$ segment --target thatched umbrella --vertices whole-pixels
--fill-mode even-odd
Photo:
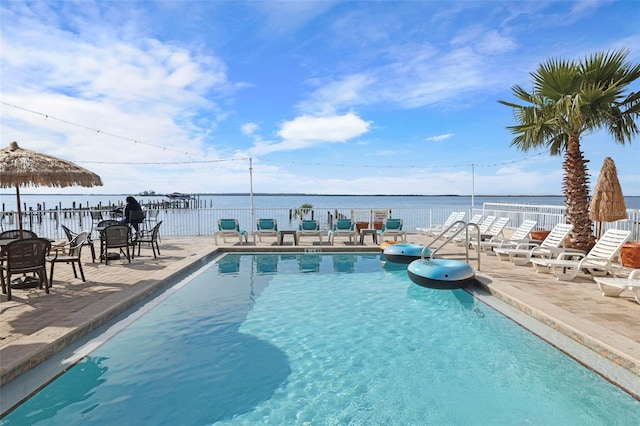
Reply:
[[[599,238],[602,230],[601,222],[611,222],[627,218],[627,214],[625,202],[621,187],[618,179],[617,172],[614,162],[609,156],[605,160],[596,184],[589,209],[589,216],[591,220],[598,222],[597,238]]]
[[[48,155],[20,148],[15,141],[10,143],[8,147],[0,150],[0,188],[16,187],[17,205],[19,228],[21,232],[23,228],[19,186],[42,186],[57,187],[80,186],[86,187],[101,186],[102,182],[100,176],[71,162]]]

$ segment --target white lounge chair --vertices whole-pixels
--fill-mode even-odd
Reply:
[[[475,214],[468,222],[468,223],[479,224],[481,223],[483,215],[481,214]]]
[[[395,242],[399,236],[403,242],[406,241],[406,231],[402,230],[403,224],[403,220],[395,218],[389,218],[384,221],[382,229],[379,232],[379,236],[383,239],[386,237],[393,237]]]
[[[217,246],[219,236],[226,244],[226,238],[236,237],[239,239],[239,243],[242,244],[243,237],[246,243],[248,240],[248,235],[246,231],[241,231],[239,225],[238,219],[218,219],[217,224],[218,230],[214,232],[214,237],[215,243]]]
[[[329,240],[330,244],[334,244],[335,237],[340,236],[348,237],[350,243],[355,243],[358,236],[355,223],[352,219],[346,218],[341,218],[336,220],[331,231],[329,233]]]
[[[569,251],[558,254],[557,259],[532,259],[531,261],[537,272],[544,273],[552,272],[557,279],[565,281],[573,280],[581,269],[587,269],[592,276],[605,275],[608,273],[614,274],[612,261],[618,253],[621,247],[630,237],[632,231],[609,229],[605,233],[597,242],[593,248],[587,253],[579,251]]]
[[[488,231],[495,221],[496,220],[496,216],[491,215],[486,217],[485,218],[479,225],[479,229],[481,234],[488,232]]]
[[[318,220],[301,220],[298,231],[295,233],[299,244],[301,237],[318,237],[321,244],[322,242],[322,233],[320,229],[320,225]]]
[[[496,219],[496,216],[491,215],[487,217],[480,223],[478,225],[481,235],[486,234]],[[459,246],[463,246],[467,239],[466,236],[459,235],[452,240]],[[475,233],[475,229],[471,228],[470,227],[469,232]]]
[[[527,237],[531,231],[535,228],[537,221],[533,220],[524,220],[521,224],[510,238],[505,238],[493,237],[488,241],[484,241],[480,242],[480,250],[490,252],[497,248],[515,248],[520,243],[531,241]]]
[[[456,234],[457,231],[463,226],[463,222],[465,214],[464,212],[459,212],[457,217],[455,221],[451,224],[449,230],[445,232],[441,232],[437,237],[442,239],[446,240]],[[478,224],[481,219],[483,215],[479,214],[473,217],[468,223],[473,223]],[[457,224],[456,226],[451,226],[452,225]]]
[[[640,269],[634,269],[627,278],[605,277],[593,277],[602,293],[603,296],[618,297],[623,291],[627,290],[632,292],[636,301],[640,304]]]
[[[277,223],[277,219],[266,219],[257,219],[256,224],[256,230],[252,234],[254,245],[256,242],[256,236],[261,243],[263,237],[275,237],[277,242],[280,235],[278,231]]]
[[[508,217],[501,217],[496,220],[486,232],[481,232],[481,237],[482,241],[478,241],[475,239],[471,239],[469,242],[472,248],[477,249],[479,244],[483,241],[490,241],[493,239],[499,238],[499,236],[503,234],[504,229],[510,220]]]
[[[455,222],[458,221],[463,220],[466,212],[452,212],[446,220],[442,224],[433,226],[428,228],[416,228],[418,232],[428,235],[433,235],[440,234]]]
[[[502,235],[506,226],[510,220],[508,217],[500,217],[494,222],[486,233],[481,234],[483,238],[487,238],[489,239],[493,238],[497,238]]]
[[[561,247],[565,239],[574,226],[570,224],[557,224],[551,231],[545,239],[541,242],[530,241],[517,244],[515,248],[495,248],[494,251],[499,260],[509,260],[515,265],[525,265],[529,263],[532,258],[552,258],[561,252],[569,250]]]

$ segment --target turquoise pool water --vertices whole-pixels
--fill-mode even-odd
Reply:
[[[206,267],[168,297],[5,417],[0,424],[93,425],[135,424],[156,425],[448,425],[636,425],[640,402],[462,291],[439,291],[419,287],[409,280],[404,267],[385,269],[377,255],[290,254],[286,255],[229,255]]]

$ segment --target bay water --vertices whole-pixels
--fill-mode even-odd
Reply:
[[[481,195],[473,197],[469,196],[454,196],[368,195],[329,195],[307,194],[253,194],[253,207],[266,209],[271,208],[296,208],[304,204],[310,204],[317,208],[451,208],[482,208],[482,204],[489,202],[494,203],[527,204],[563,206],[565,201],[563,196],[501,196]],[[51,209],[94,208],[98,206],[124,205],[127,194],[21,194],[21,203],[24,210],[37,210],[39,205],[42,209]],[[196,202],[199,207],[224,209],[235,208],[251,208],[251,196],[247,194],[201,194],[193,196],[191,203]],[[16,192],[4,192],[0,194],[2,211],[16,211]],[[167,202],[169,198],[163,195],[149,196],[134,196],[143,204]],[[640,196],[626,196],[625,201],[628,209],[640,209]]]

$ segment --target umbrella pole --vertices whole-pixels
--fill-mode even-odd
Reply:
[[[17,204],[18,220],[20,235],[21,240],[23,237],[23,227],[21,209],[20,202],[21,204],[19,187],[17,184],[16,186]]]

